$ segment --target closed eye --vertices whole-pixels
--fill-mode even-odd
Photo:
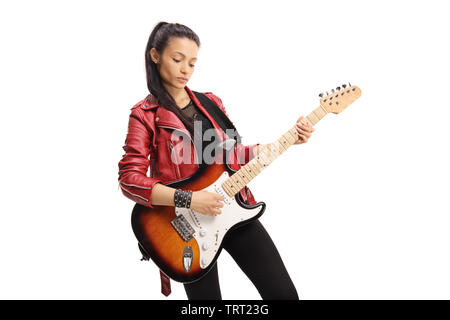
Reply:
[[[182,61],[178,60],[177,60],[173,58],[174,61],[178,63]],[[191,64],[191,65],[189,66],[194,67],[196,66]]]

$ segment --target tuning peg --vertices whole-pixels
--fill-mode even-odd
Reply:
[[[336,91],[333,89],[331,89],[332,93],[334,93]]]
[[[351,86],[350,81],[349,84],[348,82],[349,86]]]
[[[326,94],[329,95],[328,91],[326,91]]]
[[[339,92],[340,88],[339,86],[335,88],[337,89],[335,90],[338,90]]]
[[[348,86],[346,84],[342,84],[342,86],[344,89]]]
[[[323,97],[324,93],[320,93],[319,96],[321,99]]]

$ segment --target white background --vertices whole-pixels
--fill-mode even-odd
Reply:
[[[195,91],[212,91],[222,99],[245,144],[273,142],[302,116],[318,107],[318,94],[349,81],[362,89],[362,97],[338,115],[330,114],[320,122],[308,143],[292,147],[249,185],[257,201],[264,201],[268,206],[261,220],[273,238],[302,299],[450,299],[449,167],[448,82],[450,71],[448,37],[450,26],[445,1],[318,1],[303,3],[296,1],[7,1],[0,4],[1,203],[0,230],[0,299],[187,299],[182,284],[172,281],[172,294],[167,298],[160,294],[159,272],[153,262],[143,262],[129,222],[133,204],[118,189],[118,163],[122,156],[130,108],[148,94],[145,79],[144,50],[151,31],[158,21],[177,22],[187,25],[199,35],[201,44],[195,73],[187,85]],[[218,260],[223,299],[260,299],[259,293],[225,250]]]

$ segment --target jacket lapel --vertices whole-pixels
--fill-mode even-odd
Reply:
[[[163,126],[180,129],[187,133],[190,136],[189,132],[182,122],[175,113],[159,106],[155,100],[151,95],[148,95],[146,99],[147,109],[156,108],[155,115],[155,126]],[[210,120],[213,125],[220,140],[223,141],[223,137],[219,126],[212,116],[208,112],[189,88],[186,85],[185,88],[190,97],[203,114]]]

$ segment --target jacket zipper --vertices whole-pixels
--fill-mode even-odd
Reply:
[[[178,165],[180,164],[173,164],[173,162],[171,161],[175,168],[177,174],[177,178],[180,178],[181,176],[181,175]],[[171,156],[172,158],[173,150],[173,145],[172,141],[170,141],[170,146]],[[177,158],[178,160],[178,157]]]
[[[188,136],[193,146],[195,155],[194,154],[194,158],[196,157],[197,153],[196,154],[195,144],[194,144],[190,135],[179,128],[171,127],[170,126],[158,125],[158,127],[168,128],[180,131],[181,132],[182,132]],[[197,168],[200,168],[199,164],[197,163],[196,162]]]

